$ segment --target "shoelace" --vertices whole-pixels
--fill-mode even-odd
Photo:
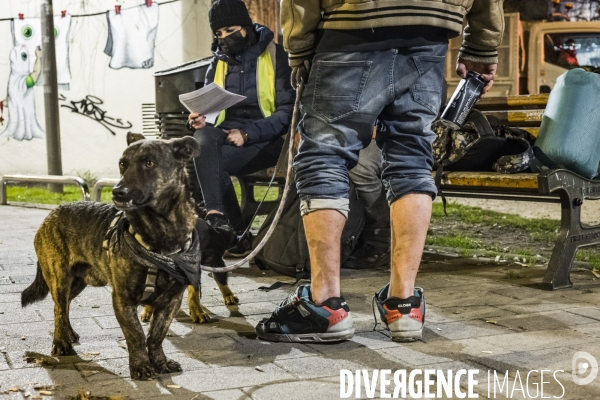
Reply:
[[[375,325],[374,323],[373,331],[375,331],[378,324],[378,323],[375,311],[375,301],[377,294],[374,294],[372,298],[372,309]]]

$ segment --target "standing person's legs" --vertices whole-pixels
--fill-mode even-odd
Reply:
[[[387,324],[394,340],[405,341],[420,339],[424,320],[425,306],[422,290],[415,287],[415,280],[421,259],[431,215],[432,200],[437,192],[431,172],[433,164],[432,145],[435,136],[430,127],[440,108],[444,65],[448,45],[442,44],[408,49],[400,52],[395,67],[396,97],[394,103],[385,108],[379,117],[387,130],[377,138],[383,146],[383,180],[388,190],[388,199],[391,204],[392,252],[390,285],[384,286],[377,295],[377,302],[382,318]]]
[[[392,101],[391,74],[395,51],[359,53],[317,53],[302,99],[303,117],[298,127],[302,138],[294,164],[296,171],[296,184],[301,200],[301,210],[308,245],[311,264],[311,286],[302,286],[276,309],[270,318],[262,320],[255,328],[259,337],[277,341],[300,341],[317,342],[349,339],[354,332],[348,306],[340,293],[340,243],[341,233],[349,210],[348,189],[348,169],[356,166],[359,151],[370,142],[376,117],[386,105]]]

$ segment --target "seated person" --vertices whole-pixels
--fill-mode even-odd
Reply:
[[[210,26],[215,35],[214,56],[206,74],[205,86],[213,82],[231,92],[248,97],[245,100],[221,112],[213,126],[206,123],[205,116],[193,113],[189,115],[188,127],[195,131],[194,136],[201,146],[201,154],[194,161],[207,213],[206,221],[215,228],[234,232],[240,236],[246,229],[230,176],[249,174],[275,165],[281,152],[284,141],[282,137],[288,130],[294,105],[295,93],[291,86],[289,79],[291,72],[286,53],[282,47],[273,42],[274,33],[266,27],[252,23],[245,5],[241,0],[216,0],[209,11]],[[229,256],[246,256],[251,250],[252,241],[249,233],[238,239],[238,244],[227,252]]]

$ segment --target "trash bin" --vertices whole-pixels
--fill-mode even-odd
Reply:
[[[176,67],[154,73],[155,85],[156,116],[160,139],[180,138],[191,133],[185,128],[189,111],[180,103],[178,96],[183,93],[191,92],[204,86],[205,75],[212,58],[208,57],[186,63]],[[189,177],[190,187],[197,203],[201,205],[202,197],[193,161],[190,161],[186,167]]]

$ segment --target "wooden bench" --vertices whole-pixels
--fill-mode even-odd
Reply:
[[[600,226],[583,227],[580,221],[581,207],[585,199],[600,199],[600,180],[588,180],[562,168],[542,173],[528,173],[506,174],[487,172],[442,172],[441,189],[446,197],[456,197],[492,199],[541,202],[561,203],[561,227],[542,284],[543,289],[551,290],[571,287],[570,272],[577,250],[581,247],[600,244]],[[515,96],[481,99],[475,107],[487,115],[492,115],[499,119],[502,124],[527,130],[537,137],[548,95],[533,95],[531,96]]]

